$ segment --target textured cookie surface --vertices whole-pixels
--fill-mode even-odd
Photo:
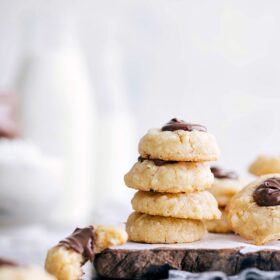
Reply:
[[[124,179],[127,186],[136,189],[146,191],[167,192],[171,193],[186,192],[201,191],[210,188],[214,180],[214,177],[210,170],[208,163],[181,162],[166,164],[158,166],[151,160],[143,160],[145,161],[135,163],[131,170],[126,174]]]
[[[253,241],[255,244],[260,245],[272,240],[276,240],[280,238],[280,206],[261,206],[257,204],[254,195],[256,189],[264,183],[267,179],[274,178],[280,180],[280,174],[273,174],[260,177],[255,181],[247,186],[231,199],[227,207],[227,220],[234,232],[239,234],[245,239]],[[278,195],[280,191],[275,188],[271,188],[263,198],[268,198],[274,195]]]
[[[148,192],[138,191],[132,200],[132,206],[135,211],[151,215],[156,215],[160,216],[180,218],[191,219],[216,219],[220,218],[221,214],[218,208],[217,202],[213,195],[207,191],[190,193],[188,194],[180,193],[176,194]]]
[[[199,220],[193,220],[173,218],[168,217],[152,216],[135,212],[133,212],[129,217],[126,224],[126,228],[128,235],[129,240],[131,241],[149,243],[187,243],[195,241],[201,239],[206,232],[204,224]]]
[[[142,137],[139,144],[139,152],[142,157],[147,158],[167,160],[182,161],[206,161],[217,160],[219,157],[219,150],[216,141],[215,137],[211,134],[206,132],[196,131],[186,131],[182,130],[170,131],[162,131],[159,129],[150,129],[147,134]]]
[[[217,220],[205,220],[204,222],[208,231],[214,233],[231,233],[232,231],[232,230],[228,223],[226,219],[226,214],[224,209],[220,209],[220,210],[222,213],[221,219]]]
[[[56,280],[56,278],[50,275],[42,269],[35,267],[17,267],[5,266],[1,266],[0,269],[0,279],[3,280]]]
[[[253,175],[260,176],[268,174],[279,173],[280,173],[280,156],[269,156],[261,155],[251,164],[249,168],[249,172],[253,174]]]
[[[218,206],[222,207],[226,206],[232,197],[242,189],[246,184],[244,180],[240,179],[218,179],[216,177],[212,186],[209,190],[215,197],[218,202]]]

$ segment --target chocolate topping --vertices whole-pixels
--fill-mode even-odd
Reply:
[[[205,132],[207,132],[207,128],[201,125],[197,124],[186,123],[186,122],[182,120],[178,120],[177,118],[173,118],[160,129],[163,131],[173,131],[180,130],[191,131],[195,130]]]
[[[58,246],[62,246],[68,249],[71,249],[81,254],[88,260],[93,261],[95,256],[94,252],[94,248],[96,236],[95,237],[93,225],[85,228],[76,228],[75,230],[70,236],[59,242]]]
[[[238,179],[238,176],[236,172],[232,171],[227,171],[215,166],[216,167],[211,167],[211,171],[213,174],[215,178],[222,179]]]
[[[280,179],[278,178],[269,178],[256,188],[253,194],[253,197],[256,203],[260,206],[275,206],[280,205]]]
[[[178,163],[178,161],[167,161],[159,159],[154,159],[144,158],[140,156],[139,158],[138,156],[138,161],[141,162],[145,161],[143,160],[148,160],[153,161],[156,166],[161,166],[167,164],[171,164]]]
[[[2,266],[6,266],[19,267],[20,265],[12,261],[1,258],[0,259],[0,267]]]

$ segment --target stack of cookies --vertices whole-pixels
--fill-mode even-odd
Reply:
[[[211,167],[211,171],[213,174],[215,179],[213,185],[209,191],[213,194],[218,202],[219,209],[222,212],[222,216],[220,220],[211,220],[205,221],[205,223],[209,232],[218,233],[229,233],[233,231],[227,222],[226,217],[226,213],[225,209],[227,205],[233,196],[240,191],[246,184],[244,180],[240,179],[236,172],[232,171],[227,171],[219,167]]]
[[[214,136],[210,134],[204,126],[187,123],[177,119],[173,119],[160,129],[152,129],[140,140],[139,147],[140,156],[137,162],[125,176],[125,182],[127,186],[138,190],[132,201],[132,206],[135,211],[129,217],[126,226],[129,240],[137,242],[154,243],[184,243],[200,240],[206,231],[203,220],[219,219],[221,215],[216,200],[213,195],[206,190],[211,187],[214,180],[208,161],[217,160],[219,155],[219,150]]]

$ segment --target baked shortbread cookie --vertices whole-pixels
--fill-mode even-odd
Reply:
[[[206,232],[205,226],[200,220],[182,219],[149,215],[135,212],[133,212],[129,217],[126,224],[126,230],[130,241],[149,243],[161,243],[165,244],[172,243],[187,243],[195,241],[201,239]]]
[[[218,208],[217,202],[213,195],[207,191],[199,192],[195,192],[187,194],[181,193],[175,194],[165,193],[161,193],[138,191],[134,196],[132,200],[132,206],[135,211],[151,215],[155,215],[169,217],[189,219],[218,219],[221,217],[221,213]]]
[[[249,172],[254,175],[256,176],[260,176],[268,174],[280,173],[280,156],[272,156],[260,155],[249,167]]]
[[[231,233],[232,231],[232,230],[228,223],[226,219],[226,213],[224,209],[220,209],[220,210],[222,214],[221,219],[217,220],[204,220],[204,222],[208,231],[214,233]]]
[[[124,177],[125,182],[128,187],[140,190],[147,191],[165,192],[174,193],[200,191],[210,188],[214,180],[214,177],[210,170],[209,163],[183,162],[171,162],[159,160],[146,160],[140,157],[139,160]]]
[[[269,175],[266,175],[259,178],[257,180],[250,184],[242,190],[231,199],[227,207],[227,221],[234,231],[234,232],[240,234],[244,239],[252,240],[255,244],[260,245],[272,240],[276,240],[280,238],[280,174],[273,174]]]
[[[53,275],[59,280],[77,280],[81,278],[83,274],[82,267],[87,261],[93,261],[96,253],[98,253],[111,246],[124,244],[127,240],[127,235],[125,231],[100,225],[95,225],[80,229],[78,228],[68,237],[60,242],[54,247],[49,250],[47,256],[45,263],[45,267],[48,272]]]
[[[240,179],[236,173],[232,171],[226,171],[220,168],[216,167],[211,167],[211,170],[215,178],[212,186],[209,190],[215,197],[218,202],[219,207],[225,207],[233,196],[241,190],[246,184],[246,182],[242,179]]]
[[[212,134],[208,133],[206,128],[200,125],[186,123],[174,118],[160,129],[150,129],[147,134],[142,137],[139,144],[139,152],[142,158],[158,159],[170,161],[210,161],[218,159],[220,153],[215,138]]]
[[[37,267],[27,266],[22,266],[18,264],[5,259],[0,258],[0,279],[3,280],[55,280],[55,277],[52,276],[42,269]]]

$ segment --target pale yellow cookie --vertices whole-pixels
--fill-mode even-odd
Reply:
[[[255,244],[260,245],[272,240],[276,240],[280,238],[280,205],[268,206],[261,206],[260,203],[267,204],[279,203],[280,199],[279,195],[280,191],[280,174],[273,174],[269,175],[263,176],[247,186],[231,199],[227,207],[227,221],[235,233],[239,234],[244,238],[253,241]],[[271,186],[270,181],[275,181],[274,186]]]
[[[211,193],[206,191],[200,192],[195,192],[187,194],[181,193],[176,194],[162,193],[148,192],[138,191],[132,200],[132,206],[135,211],[151,215],[155,215],[169,217],[191,219],[219,219],[221,216],[216,200]]]
[[[48,251],[47,257],[45,263],[45,267],[48,272],[53,275],[59,280],[77,280],[81,278],[83,274],[82,267],[89,259],[93,260],[95,253],[98,253],[105,249],[115,245],[119,245],[124,244],[127,240],[127,235],[125,231],[111,227],[96,225],[93,228],[92,226],[82,229],[76,229],[72,235],[59,243],[59,244]],[[92,233],[89,231],[92,230]]]
[[[152,216],[145,214],[134,212],[129,216],[126,224],[126,228],[128,235],[129,240],[131,241],[149,243],[187,243],[195,241],[201,239],[206,232],[204,224],[199,220],[182,219],[166,217],[156,216]]]
[[[245,180],[239,179],[229,179],[225,178],[223,179],[219,179],[215,178],[212,186],[209,190],[215,197],[218,202],[219,207],[225,207],[233,196],[241,190],[246,184]]]
[[[279,173],[280,173],[280,156],[269,156],[261,155],[251,164],[249,168],[249,172],[253,174],[253,175],[260,176],[268,174]]]
[[[140,190],[146,191],[167,192],[172,193],[185,192],[202,191],[210,188],[214,180],[214,177],[210,170],[208,163],[181,162],[164,164],[165,165],[157,166],[152,160],[143,160],[145,161],[135,163],[131,170],[124,177],[125,182],[128,187]]]
[[[217,220],[204,220],[204,222],[206,226],[208,231],[214,233],[231,233],[232,231],[232,230],[227,222],[226,218],[226,214],[224,209],[220,209],[220,210],[222,213],[221,219]]]
[[[196,130],[192,131],[179,130],[173,131],[163,131],[159,129],[150,129],[147,134],[142,137],[139,144],[139,152],[142,157],[147,158],[167,160],[182,161],[210,161],[217,160],[220,154],[219,149],[217,145],[215,137],[211,134],[207,132],[197,131]]]
[[[56,280],[56,278],[50,275],[42,269],[37,267],[21,267],[5,266],[1,266],[0,269],[0,279],[3,280]]]

